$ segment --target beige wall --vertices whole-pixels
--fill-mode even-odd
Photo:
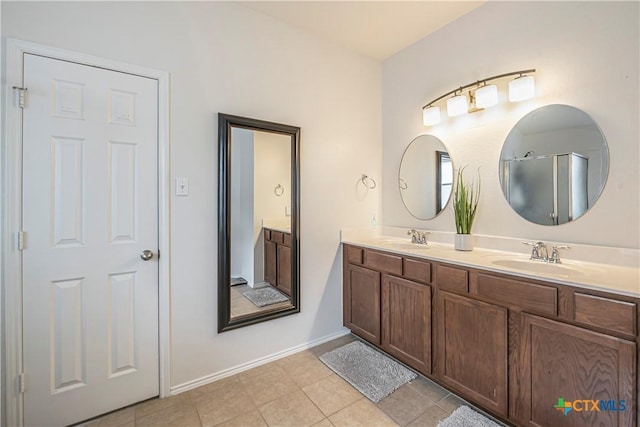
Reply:
[[[419,134],[430,133],[440,138],[447,147],[456,168],[469,164],[467,171],[481,170],[482,194],[473,233],[478,234],[634,248],[640,248],[639,101],[639,2],[489,2],[383,62],[382,114],[383,186],[383,212],[386,225],[455,231],[453,213],[450,207],[433,221],[417,221],[404,210],[396,184],[398,167],[404,147]],[[597,204],[577,221],[557,227],[546,227],[530,223],[518,216],[505,201],[498,181],[498,165],[502,144],[513,125],[528,112],[547,104],[568,104],[584,110],[597,122],[606,137],[610,152],[610,170],[607,183]],[[504,103],[468,117],[450,118],[431,128],[422,126],[421,108],[424,104],[456,87],[493,75],[534,67],[538,95],[535,99],[517,104]]]
[[[2,35],[163,70],[171,73],[171,175],[190,178],[190,197],[171,198],[171,313],[172,359],[171,384],[175,387],[336,332],[341,331],[341,261],[339,257],[339,228],[369,224],[371,212],[379,209],[378,191],[370,192],[364,200],[357,200],[353,189],[362,172],[380,178],[380,64],[342,49],[236,4],[220,2],[69,2],[2,2]],[[301,126],[301,314],[221,334],[216,334],[217,240],[217,113],[222,112]]]

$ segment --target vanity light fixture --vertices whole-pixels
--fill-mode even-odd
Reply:
[[[432,126],[441,122],[441,115],[440,106],[435,104],[448,97],[446,102],[447,116],[453,117],[475,112],[496,105],[498,101],[498,88],[496,84],[488,84],[512,76],[518,76],[509,83],[509,101],[518,102],[535,97],[535,86],[534,77],[528,74],[534,73],[536,69],[529,69],[502,74],[487,78],[465,85],[446,93],[423,106],[423,125]]]

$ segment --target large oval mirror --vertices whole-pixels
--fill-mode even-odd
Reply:
[[[531,222],[542,225],[559,225],[575,220],[586,213],[595,203],[603,190],[609,171],[609,152],[603,133],[591,117],[580,109],[566,105],[549,105],[530,112],[515,125],[506,138],[500,157],[499,174],[503,192],[510,206],[521,216]]]
[[[443,143],[435,136],[426,134],[417,137],[406,148],[402,158],[399,170],[398,182],[400,194],[405,207],[412,216],[421,220],[430,220],[439,214],[447,204],[451,194],[453,179],[453,165],[450,157]]]
[[[219,179],[218,308],[219,312],[218,331],[223,331],[299,312],[300,287],[299,280],[299,128],[291,126],[220,113],[219,118]]]

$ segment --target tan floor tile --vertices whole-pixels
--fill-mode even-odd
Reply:
[[[256,367],[249,370],[244,371],[235,375],[240,381],[244,383],[249,379],[272,371],[280,369],[280,365],[279,362],[284,359],[279,359],[279,360],[262,365]]]
[[[93,421],[84,424],[88,427],[116,427],[123,426],[132,422],[135,422],[135,411],[134,407],[129,407],[111,413]]]
[[[216,381],[185,392],[185,394],[190,395],[194,399],[205,394],[207,394],[222,388],[235,387],[239,386],[239,380],[237,375],[235,375],[230,377],[224,378]]]
[[[390,418],[367,399],[363,398],[355,403],[341,410],[328,418],[335,427],[358,427],[356,426],[371,427],[395,426],[399,425]]]
[[[450,394],[446,397],[438,402],[436,404],[446,411],[450,413],[452,412],[460,406],[466,404],[463,400],[452,394]]]
[[[437,402],[449,395],[449,391],[448,391],[432,381],[425,378],[419,376],[419,377],[412,381],[408,385],[426,397],[433,402]]]
[[[198,397],[194,401],[203,426],[213,426],[230,420],[255,410],[256,408],[244,388],[239,384],[230,387],[220,388],[209,393]]]
[[[327,416],[331,415],[339,410],[344,408],[362,398],[362,394],[355,389],[349,384],[337,375],[333,374],[315,383],[303,388],[303,390],[319,409]]]
[[[451,414],[438,406],[433,404],[425,410],[418,418],[411,422],[408,426],[411,427],[436,427],[438,423],[448,417]]]
[[[148,400],[134,406],[135,412],[135,418],[138,419],[145,417],[155,412],[167,409],[168,408],[179,405],[193,405],[193,401],[191,397],[188,393],[182,393],[175,396],[161,399],[157,398]]]
[[[316,357],[311,355],[307,357],[300,357],[291,361],[291,363],[285,364],[281,364],[282,367],[297,384],[302,387],[312,384],[334,373]]]
[[[293,426],[298,427],[311,426],[321,421],[325,417],[322,413],[302,391],[297,391],[266,404],[260,407],[260,412],[267,423],[270,427],[283,426]]]
[[[409,385],[404,385],[379,402],[376,406],[382,410],[399,424],[404,426],[411,422],[424,412],[430,406],[434,403]]]
[[[330,422],[328,418],[326,418],[324,419],[318,423],[315,424],[311,427],[334,427],[332,423]]]
[[[168,407],[159,411],[154,412],[147,416],[140,418],[136,418],[136,427],[158,427],[162,426],[181,427],[200,427],[201,425],[199,416],[194,406],[182,403]]]
[[[257,376],[251,377],[243,380],[243,384],[247,394],[253,401],[257,407],[291,393],[299,391],[299,387],[295,383],[280,367],[275,367],[269,371]]]
[[[267,427],[266,423],[260,414],[258,410],[254,410],[250,412],[245,414],[244,414],[220,424],[216,425],[216,427]]]
[[[309,350],[310,352],[318,357],[328,352],[336,349],[357,340],[356,336],[349,334],[338,338],[324,343],[310,349]]]

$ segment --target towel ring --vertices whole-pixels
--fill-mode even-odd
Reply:
[[[376,188],[376,181],[372,178],[364,174],[362,174],[362,176],[361,180],[364,186],[369,189],[373,189]]]
[[[407,183],[401,178],[399,178],[399,188],[402,190],[406,190],[408,187]]]
[[[284,192],[284,187],[283,187],[279,184],[275,187],[274,192],[274,194],[278,197],[282,196]]]

